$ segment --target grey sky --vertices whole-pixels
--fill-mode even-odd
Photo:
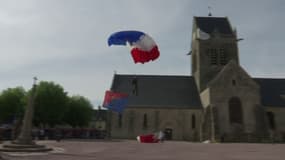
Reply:
[[[190,49],[190,44],[193,16],[207,16],[209,4],[212,8],[213,16],[226,16],[230,19],[232,26],[237,28],[238,35],[246,40],[240,42],[239,47],[241,64],[252,77],[262,77],[285,78],[284,52],[285,48],[284,38],[285,18],[285,0],[279,0],[147,0],[17,0],[0,0],[0,90],[10,87],[22,86],[28,90],[32,84],[32,77],[37,76],[40,80],[53,81],[63,86],[70,95],[78,94],[86,97],[92,101],[95,107],[102,103],[105,90],[109,89],[114,72],[126,74],[190,75],[190,57],[185,55]],[[161,55],[156,61],[144,64],[134,64],[130,55],[128,47],[120,46],[107,47],[107,39],[110,34],[117,31],[130,29],[143,31],[149,34],[158,43]]]

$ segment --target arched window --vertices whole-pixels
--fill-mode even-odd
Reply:
[[[129,122],[128,127],[131,132],[134,128],[134,123],[135,117],[134,119],[135,115],[134,117],[134,111],[130,111],[129,114]]]
[[[235,123],[242,124],[243,122],[242,107],[242,105],[240,99],[237,97],[232,97],[229,101],[229,114],[230,122],[231,124]]]
[[[196,118],[194,114],[193,114],[191,118],[192,128],[193,129],[197,128],[196,127]]]
[[[275,130],[275,126],[276,128],[275,124],[275,120],[274,113],[272,112],[267,112],[267,116],[269,124],[269,128],[272,130]]]
[[[236,86],[236,80],[233,79],[232,81],[232,85],[235,86]]]
[[[155,117],[155,121],[154,125],[156,130],[158,129],[159,125],[159,111],[155,111],[155,115],[154,119]]]
[[[147,114],[144,114],[143,119],[143,128],[146,129],[147,129],[148,125],[147,118]]]
[[[118,117],[118,127],[121,128],[122,128],[122,114],[119,114]]]

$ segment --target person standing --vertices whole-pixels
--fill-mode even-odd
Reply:
[[[163,131],[159,131],[158,136],[158,138],[160,142],[164,142],[165,138],[165,135]]]

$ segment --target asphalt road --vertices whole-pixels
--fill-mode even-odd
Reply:
[[[70,140],[61,142],[49,141],[41,141],[36,143],[40,144],[44,144],[54,148],[53,152],[45,153],[1,153],[3,158],[10,160],[285,160],[285,144],[265,144],[231,143],[221,144],[217,143],[213,144],[197,143],[174,141],[167,141],[163,143],[157,143],[147,144],[139,143],[134,140],[94,141],[87,141]]]

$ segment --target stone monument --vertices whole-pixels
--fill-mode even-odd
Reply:
[[[34,102],[36,95],[36,90],[37,86],[36,83],[37,79],[38,78],[34,77],[34,82],[31,93],[28,100],[28,104],[26,109],[20,134],[17,138],[17,139],[8,144],[3,144],[3,146],[4,147],[0,148],[0,151],[7,152],[38,152],[51,151],[52,149],[53,148],[49,148],[43,145],[39,145],[34,142],[32,138],[33,117],[34,111]]]

